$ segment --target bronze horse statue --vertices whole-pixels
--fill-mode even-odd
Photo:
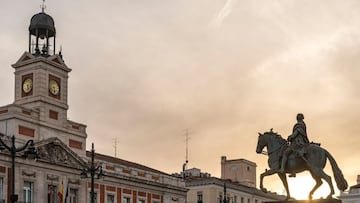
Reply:
[[[331,198],[334,193],[334,188],[330,176],[326,174],[323,170],[326,164],[326,159],[329,159],[334,175],[335,181],[339,190],[344,191],[348,186],[347,182],[344,178],[342,173],[335,160],[328,151],[316,144],[311,143],[304,147],[305,152],[303,156],[293,152],[289,155],[284,174],[279,171],[283,151],[289,146],[288,142],[279,135],[271,130],[271,132],[259,133],[258,142],[256,150],[257,153],[263,153],[263,148],[267,146],[268,164],[270,168],[260,175],[260,189],[266,190],[263,186],[263,178],[277,173],[281,180],[285,188],[287,195],[287,199],[291,198],[288,186],[286,174],[287,173],[295,174],[308,170],[316,183],[312,190],[310,192],[308,198],[311,199],[314,193],[322,184],[322,178],[328,183],[331,191],[327,198]]]

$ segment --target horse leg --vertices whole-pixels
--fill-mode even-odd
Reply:
[[[260,175],[260,188],[262,191],[266,191],[266,190],[263,186],[263,179],[265,176],[269,176],[275,174],[276,172],[276,170],[272,169],[268,169],[270,170],[267,170],[263,173]]]
[[[318,174],[315,171],[315,174],[312,170],[311,173],[311,174],[314,179],[316,182],[315,186],[313,188],[309,194],[308,199],[311,200],[312,200],[313,195],[316,190],[322,185],[322,181]]]
[[[331,191],[330,192],[330,193],[327,197],[327,199],[332,199],[332,195],[334,194],[334,188],[332,182],[331,177],[328,175],[322,170],[320,172],[323,179],[327,182],[329,186]]]
[[[278,173],[278,175],[280,178],[285,188],[287,195],[287,199],[290,199],[291,198],[288,186],[287,178],[285,173]]]

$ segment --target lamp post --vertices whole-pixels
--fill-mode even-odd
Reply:
[[[22,146],[17,148],[15,145],[15,137],[14,134],[11,138],[11,142],[9,147],[0,137],[0,150],[2,151],[6,149],[10,152],[12,161],[11,183],[11,195],[10,199],[12,203],[13,203],[17,202],[18,198],[18,196],[15,192],[15,161],[16,153],[26,150],[24,156],[26,158],[35,159],[37,154],[35,149],[33,140],[29,140]],[[0,132],[0,136],[2,137],[6,136]]]
[[[224,183],[223,189],[224,195],[222,199],[220,195],[219,200],[219,202],[222,203],[230,203],[230,200],[233,198],[227,197],[226,190],[226,183]]]
[[[100,165],[96,167],[95,168],[94,159],[95,152],[94,147],[94,143],[92,143],[91,156],[91,163],[90,167],[88,166],[85,167],[80,175],[81,175],[81,178],[88,178],[88,175],[86,174],[90,173],[91,183],[91,193],[90,191],[91,197],[91,203],[94,203],[94,177],[96,172],[99,171],[97,174],[97,178],[99,179],[103,174],[102,166]]]

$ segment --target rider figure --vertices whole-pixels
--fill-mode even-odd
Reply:
[[[283,152],[283,156],[281,164],[280,172],[283,173],[285,172],[285,167],[288,157],[289,154],[293,151],[297,152],[300,156],[304,155],[303,147],[309,142],[307,135],[305,122],[303,121],[304,117],[303,113],[298,113],[296,117],[297,121],[293,128],[293,133],[288,137],[288,141],[290,141],[290,146]],[[295,177],[294,174],[291,174],[292,177]]]

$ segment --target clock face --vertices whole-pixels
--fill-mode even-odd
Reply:
[[[50,93],[54,95],[58,95],[60,91],[60,88],[58,82],[54,80],[50,80],[49,83],[49,89]]]
[[[28,93],[32,90],[33,82],[31,78],[28,78],[24,80],[23,83],[22,87],[24,92],[24,93]]]

